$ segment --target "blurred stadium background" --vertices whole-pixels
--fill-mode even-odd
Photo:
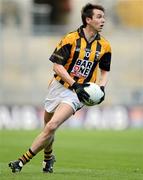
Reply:
[[[105,7],[107,19],[105,28],[102,33],[111,43],[113,53],[111,70],[109,82],[106,89],[106,101],[99,106],[88,108],[84,108],[78,112],[68,121],[63,125],[66,127],[80,128],[113,129],[119,130],[129,128],[143,128],[143,40],[143,0],[94,0],[90,1],[84,0],[26,0],[22,1],[18,0],[0,0],[0,129],[34,129],[42,126],[43,110],[43,101],[45,97],[49,81],[53,75],[52,68],[52,64],[48,59],[61,37],[67,32],[78,28],[81,23],[80,14],[81,7],[88,2],[92,2],[101,4]]]

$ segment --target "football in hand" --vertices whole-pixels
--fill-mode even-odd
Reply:
[[[104,95],[103,91],[99,88],[101,87],[95,83],[90,82],[86,83],[90,85],[86,87],[84,87],[84,89],[89,95],[89,100],[84,100],[83,103],[84,104],[88,106],[92,106],[98,104],[100,100]]]

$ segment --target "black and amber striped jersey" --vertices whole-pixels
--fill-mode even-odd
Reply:
[[[100,68],[106,71],[110,71],[111,57],[111,48],[109,42],[103,38],[100,34],[97,34],[92,42],[89,43],[86,39],[83,31],[83,27],[81,26],[78,30],[70,33],[65,36],[57,46],[55,50],[49,59],[54,63],[62,64],[69,74],[75,81],[79,83],[92,82],[96,82],[97,76],[98,68]],[[61,79],[61,77],[56,74],[54,75],[56,79],[57,80],[66,87],[69,87],[69,85]]]

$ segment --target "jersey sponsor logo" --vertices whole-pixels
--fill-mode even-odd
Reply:
[[[93,65],[93,62],[87,60],[77,59],[73,68],[71,72],[74,76],[81,77],[86,77],[84,78],[88,77],[89,74]]]

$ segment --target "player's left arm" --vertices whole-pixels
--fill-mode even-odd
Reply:
[[[100,75],[99,84],[101,89],[104,93],[104,95],[101,99],[99,103],[100,104],[105,98],[105,87],[108,81],[109,71],[110,71],[111,59],[111,48],[109,43],[106,48],[105,54],[101,57],[99,64],[100,71]]]
[[[100,73],[99,85],[102,86],[104,86],[105,87],[107,83],[108,79],[109,71],[110,71],[111,61],[111,48],[109,43],[107,43],[105,50],[105,52],[103,56],[101,58],[99,63]]]
[[[108,81],[109,71],[107,71],[100,69],[100,73],[99,86],[104,86],[105,87]]]

